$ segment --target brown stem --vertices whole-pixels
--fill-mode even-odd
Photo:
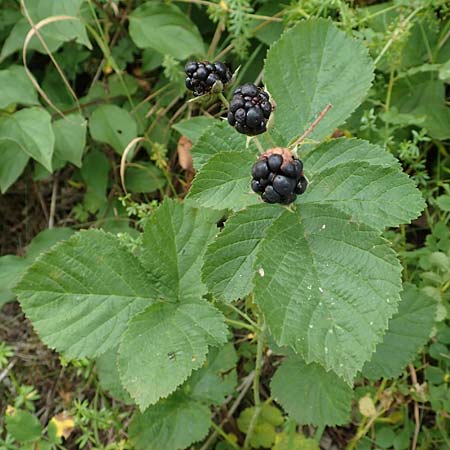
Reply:
[[[301,144],[313,131],[316,127],[322,120],[332,107],[332,103],[328,103],[326,107],[322,110],[318,116],[314,121],[307,129],[290,147],[294,147]]]

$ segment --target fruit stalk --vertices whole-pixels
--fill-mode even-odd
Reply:
[[[332,107],[332,103],[328,103],[326,107],[321,111],[319,115],[314,121],[307,129],[290,147],[294,147],[301,144],[307,137],[310,133],[311,134],[316,127]]]

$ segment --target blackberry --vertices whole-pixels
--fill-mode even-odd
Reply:
[[[223,87],[230,82],[232,78],[232,74],[229,68],[222,62],[217,62],[211,63],[207,61],[202,62],[188,62],[185,67],[186,76],[186,87],[193,92],[194,96],[200,96],[208,93],[213,90],[217,92],[222,91]]]
[[[266,151],[252,167],[252,178],[251,187],[254,192],[260,194],[264,202],[273,203],[289,204],[295,201],[297,196],[305,192],[308,183],[303,173],[303,163],[298,159],[287,149],[279,147]]]
[[[227,118],[230,125],[234,127],[239,132],[251,136],[257,135],[266,131],[267,122],[270,117],[273,107],[269,100],[269,95],[262,89],[251,83],[247,83],[237,88],[234,93],[231,101]]]

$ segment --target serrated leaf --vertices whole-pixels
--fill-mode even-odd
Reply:
[[[198,171],[214,156],[219,153],[230,152],[240,152],[246,150],[246,136],[236,132],[227,122],[221,121],[216,121],[205,129],[191,149],[194,163],[194,168]],[[249,150],[255,154],[256,152],[254,145],[251,145]]]
[[[130,438],[135,445],[137,450],[181,450],[202,439],[206,436],[210,426],[210,412],[208,407],[190,399],[180,392],[177,392],[166,399],[162,400],[155,405],[150,407],[143,413],[137,413],[130,425],[129,432]]]
[[[53,131],[51,127],[51,116],[46,110],[38,108],[27,108],[19,111],[8,117],[0,123],[0,144],[4,143],[16,146],[23,152],[37,161],[45,167],[48,171],[52,172],[52,159],[55,140]]]
[[[192,398],[205,403],[218,405],[222,404],[227,396],[232,394],[235,388],[237,381],[237,376],[235,368],[238,358],[236,351],[232,343],[228,343],[220,348],[212,348],[208,354],[207,360],[202,368],[194,372],[189,379],[184,387],[184,391]]]
[[[81,114],[72,114],[56,121],[52,124],[55,137],[55,156],[63,161],[68,161],[81,168],[82,163],[82,158],[86,142],[87,122]]]
[[[115,105],[101,105],[93,112],[90,121],[90,132],[93,139],[108,144],[115,149],[117,153],[122,154],[127,146],[137,135],[137,126],[136,122],[129,112]]]
[[[162,302],[154,303],[142,313],[134,317],[124,335],[119,349],[118,364],[122,382],[142,411],[151,405],[156,403],[161,397],[166,397],[185,381],[192,371],[201,367],[205,361],[209,346],[216,346],[226,342],[226,333],[227,329],[221,313],[205,300],[198,300],[174,304]]]
[[[308,173],[318,173],[325,170],[339,167],[348,163],[356,162],[365,163],[377,166],[388,167],[400,167],[398,160],[389,152],[378,145],[374,145],[367,141],[359,139],[353,139],[339,138],[325,142],[316,147],[308,149],[307,151],[303,152],[301,147],[299,153]]]
[[[398,311],[389,322],[389,327],[382,341],[377,347],[370,361],[365,364],[361,374],[372,381],[381,378],[391,378],[399,376],[404,368],[429,338],[435,321],[437,304],[435,300],[425,295],[414,285],[406,284],[399,307]]]
[[[353,393],[351,388],[340,378],[332,372],[326,372],[323,367],[315,363],[307,364],[298,356],[291,355],[285,359],[275,374],[271,382],[271,393],[274,398],[289,414],[293,418],[301,424],[312,424],[320,427],[327,425],[340,425],[348,422],[350,415],[352,397]]]
[[[29,412],[22,410],[16,410],[12,408],[11,412],[6,414],[5,419],[6,428],[8,432],[14,439],[20,443],[24,443],[36,440],[40,438],[43,431],[43,429],[37,417]]]
[[[221,123],[214,119],[210,117],[202,116],[198,116],[182,120],[171,126],[182,135],[186,136],[192,143],[196,143],[208,127]]]
[[[188,197],[196,203],[206,208],[239,210],[249,205],[259,202],[261,200],[250,190],[251,172],[251,166],[256,160],[254,155],[249,152],[227,152],[216,154],[205,164],[195,178]]]
[[[362,102],[372,82],[374,68],[365,45],[348,36],[330,21],[322,19],[315,19],[301,22],[282,36],[269,50],[265,67],[265,83],[277,105],[275,127],[285,138],[290,140],[302,134],[327,104],[331,103],[333,107],[310,135],[309,139],[320,140],[329,134],[347,118]]]
[[[251,292],[254,268],[253,267],[258,249],[267,229],[284,211],[282,207],[263,204],[252,206],[231,216],[227,221],[223,230],[209,246],[205,255],[205,261],[202,271],[202,277],[209,289],[218,299],[228,302],[244,297]]]
[[[159,296],[141,264],[127,249],[123,248],[116,237],[98,230],[81,231],[66,241],[56,245],[47,253],[38,258],[34,264],[29,268],[15,289],[24,311],[45,344],[65,354],[70,358],[78,358],[86,356],[95,357],[117,345],[118,340],[126,328],[129,319],[142,310]]]
[[[356,221],[382,230],[387,226],[393,227],[403,223],[408,223],[419,215],[425,206],[423,198],[420,192],[416,187],[414,181],[397,168],[389,168],[370,165],[369,163],[353,162],[337,168],[332,168],[320,172],[311,177],[308,194],[301,198],[301,203],[312,203],[318,205],[330,205],[343,211],[348,214]]]
[[[204,50],[204,46],[202,38],[196,26],[182,10],[176,6],[171,4],[159,4],[152,2],[147,2],[134,10],[130,16],[130,35],[135,44],[140,48],[152,48],[161,53],[170,55],[178,59],[184,59],[193,54],[203,54]]]
[[[97,372],[99,379],[100,386],[109,392],[113,397],[126,404],[135,404],[127,391],[122,386],[118,369],[117,364],[118,347],[108,350],[97,358],[96,363]]]
[[[84,24],[79,20],[66,20],[48,24],[39,31],[50,51],[54,52],[65,42],[73,40],[92,49]],[[35,25],[47,17],[64,15],[75,17],[80,17],[80,9],[84,0],[59,0],[55,2],[54,0],[34,0],[26,4],[29,14]],[[31,27],[25,17],[18,21],[5,41],[0,56],[0,61],[18,50],[22,49],[26,35],[30,31]],[[47,53],[36,34],[31,40],[28,46],[28,50],[36,50],[42,53]]]
[[[328,205],[300,205],[297,212],[285,211],[266,232],[266,236],[259,249],[255,265],[263,270],[255,276],[255,301],[263,311],[270,329],[278,344],[290,346],[303,356],[307,363],[318,362],[328,370],[332,369],[348,382],[352,381],[356,374],[370,357],[387,326],[388,320],[395,313],[401,288],[401,267],[393,251],[379,233],[368,227],[354,222],[346,215]]]
[[[0,97],[0,109],[4,109],[13,104],[32,105],[38,105],[39,103],[37,93],[32,83],[27,75],[23,66],[13,65],[4,70],[0,70],[0,86],[2,87]]]
[[[221,216],[217,212],[204,209],[199,209],[188,203],[179,204],[174,201],[166,200],[151,217],[146,224],[143,236],[143,242],[144,246],[141,257],[142,264],[148,271],[154,275],[166,301],[175,302],[201,298],[207,292],[206,287],[201,280],[201,268],[206,247],[217,231],[217,222]]]

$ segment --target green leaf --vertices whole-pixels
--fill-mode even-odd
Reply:
[[[125,183],[128,191],[136,193],[144,193],[153,192],[164,187],[166,183],[166,180],[162,171],[151,162],[138,162],[128,166],[126,170]]]
[[[117,366],[118,347],[108,350],[97,358],[96,363],[97,372],[99,379],[100,386],[109,392],[113,397],[126,404],[134,404],[134,403],[129,394],[122,386]]]
[[[19,111],[8,117],[0,123],[0,145],[4,143],[14,146],[43,165],[48,171],[52,172],[52,159],[55,139],[53,131],[51,127],[51,117],[49,113],[43,109],[37,108],[27,108]],[[22,155],[22,162],[25,160]]]
[[[197,171],[201,170],[204,165],[214,156],[218,153],[244,151],[246,148],[246,136],[236,132],[227,122],[215,121],[215,123],[204,130],[191,150],[194,162],[194,166]],[[252,152],[256,153],[256,148],[252,145],[250,149]]]
[[[450,109],[446,104],[445,89],[445,85],[442,81],[430,79],[428,74],[419,73],[410,77],[406,77],[397,81],[394,86],[392,93],[392,106],[396,107],[401,113],[411,114],[418,117],[419,121],[412,121],[410,125],[416,124],[421,127],[425,128],[431,137],[442,140],[450,138]]]
[[[277,344],[290,346],[303,356],[307,363],[318,362],[328,370],[332,369],[350,383],[373,352],[397,307],[401,285],[401,267],[393,251],[379,233],[368,227],[354,222],[345,214],[327,205],[311,205],[303,204],[295,212],[287,211],[280,216],[266,232],[266,237],[260,246],[255,265],[255,301],[261,308]]]
[[[165,300],[171,302],[194,300],[200,298],[207,293],[206,287],[201,280],[201,269],[204,253],[208,244],[217,231],[217,222],[220,218],[220,214],[210,210],[194,208],[190,203],[179,204],[167,199],[149,219],[144,230],[143,241],[144,246],[141,259],[143,265],[154,277]]]
[[[218,236],[208,247],[205,257],[205,261],[202,271],[202,277],[211,292],[219,299],[227,302],[242,298],[252,291],[253,267],[257,252],[267,229],[284,211],[283,207],[263,204],[252,206],[231,216],[227,221],[223,230]]]
[[[26,411],[21,410],[17,410],[10,414],[5,416],[5,422],[7,431],[14,439],[20,443],[24,443],[36,440],[40,438],[43,431],[42,427],[36,416]]]
[[[11,290],[20,277],[25,269],[28,265],[28,263],[25,259],[15,255],[7,255],[0,257],[0,307],[7,302],[11,301],[16,297]]]
[[[237,381],[237,377],[235,368],[238,360],[237,354],[232,343],[228,343],[220,348],[211,348],[208,354],[207,360],[202,368],[193,373],[183,388],[186,393],[192,398],[205,403],[210,404],[221,405],[227,396],[233,394]]]
[[[421,193],[415,186],[414,181],[401,171],[401,167],[396,159],[388,152],[379,146],[373,145],[365,141],[353,139],[337,139],[320,145],[314,149],[307,151],[302,159],[304,163],[305,173],[310,182],[309,187],[305,194],[299,198],[299,203],[312,203],[320,205],[328,204],[350,215],[355,221],[360,222],[381,230],[388,226],[396,226],[410,221],[418,216],[425,206]]]
[[[251,167],[255,160],[255,156],[249,152],[226,152],[216,154],[205,164],[195,178],[190,191],[188,197],[198,204],[206,208],[239,210],[249,205],[254,204],[260,201],[258,197],[252,192],[250,187],[251,175]]]
[[[91,49],[92,48],[87,35],[85,27],[80,20],[66,20],[49,24],[43,27],[39,32],[44,40],[50,51],[54,52],[65,42],[73,40]],[[48,17],[64,15],[76,17],[80,17],[80,9],[84,0],[59,0],[55,2],[54,0],[34,0],[26,3],[27,8],[31,18],[35,24]],[[26,18],[24,17],[16,23],[10,34],[4,44],[0,56],[0,61],[18,50],[22,49],[26,35],[31,28]],[[47,53],[36,35],[31,39],[28,50],[36,50],[42,53]]]
[[[320,140],[332,133],[333,129],[342,124],[345,120],[363,101],[373,79],[373,63],[364,44],[351,38],[329,21],[322,19],[316,19],[301,22],[283,35],[279,41],[272,46],[268,53],[265,68],[265,82],[277,105],[275,116],[275,128],[286,138],[291,140],[302,134],[327,104],[331,103],[333,107],[310,135],[309,139]]]
[[[362,373],[367,379],[376,380],[382,378],[393,378],[399,376],[406,365],[410,362],[420,349],[428,340],[435,322],[437,304],[435,300],[425,295],[414,285],[406,284],[399,307],[398,311],[389,322],[389,327],[382,341],[377,347],[370,361],[365,364]]]
[[[52,124],[55,137],[55,157],[63,161],[69,161],[78,167],[82,167],[82,158],[84,149],[86,144],[87,122],[81,114],[72,114],[56,121]]]
[[[134,10],[130,16],[130,35],[135,44],[140,48],[152,48],[163,54],[168,54],[178,59],[184,59],[193,54],[203,54],[204,50],[204,45],[200,34],[197,28],[189,18],[187,14],[174,5],[168,4],[160,4],[152,2],[147,2]]]
[[[290,433],[292,434],[285,433],[281,433],[277,435],[276,441],[276,445],[271,450],[320,450],[318,443],[313,439],[309,438],[297,433]]]
[[[119,351],[118,364],[122,382],[142,411],[151,405],[156,403],[161,397],[166,397],[185,381],[192,371],[201,367],[205,361],[209,346],[217,346],[226,342],[226,334],[227,330],[222,314],[205,300],[198,299],[174,304],[163,302],[159,302],[152,305],[131,320],[128,328],[123,337]]]
[[[93,139],[110,145],[121,155],[127,146],[137,135],[137,124],[129,112],[115,105],[101,105],[92,114],[90,121],[90,132]]]
[[[158,295],[138,260],[126,249],[122,247],[119,240],[114,236],[98,230],[90,230],[77,233],[72,238],[55,246],[47,253],[38,258],[34,264],[29,268],[15,289],[24,311],[45,344],[65,354],[70,358],[95,357],[117,345],[117,341],[124,331],[130,318],[150,304]]]
[[[321,427],[327,425],[339,425],[347,423],[350,417],[351,405],[353,393],[351,388],[340,378],[332,372],[326,372],[323,367],[315,363],[307,364],[298,356],[292,355],[285,359],[275,374],[271,382],[271,393],[275,400],[285,409],[288,414],[302,425],[311,424]]]
[[[2,86],[0,97],[0,109],[4,109],[13,104],[32,105],[38,105],[39,103],[37,93],[32,83],[27,75],[23,66],[12,65],[6,69],[0,71],[0,86]]]
[[[8,140],[2,141],[0,137],[0,189],[2,194],[6,192],[11,185],[18,179],[24,170],[29,160],[29,156],[24,152],[23,152],[18,144]],[[0,126],[1,128],[1,121]]]
[[[204,116],[197,116],[189,119],[185,119],[171,126],[182,135],[186,136],[191,142],[196,143],[205,131],[209,127],[216,124],[221,123],[212,118]]]
[[[44,230],[35,236],[31,242],[26,249],[26,259],[31,262],[41,254],[50,249],[54,245],[60,241],[68,239],[75,233],[72,229],[64,227],[58,227]]]
[[[193,401],[179,391],[168,398],[161,401],[147,409],[144,413],[137,413],[130,425],[129,432],[130,438],[138,450],[176,450],[188,448],[192,443],[199,441],[205,437],[208,432],[210,425],[210,412],[208,407],[197,402]]]
[[[254,427],[253,435],[250,440],[250,444],[255,448],[270,448],[274,442],[276,437],[276,432],[275,427],[282,425],[284,420],[281,412],[277,407],[264,403],[262,406]],[[237,421],[238,427],[243,433],[247,433],[251,422],[254,415],[255,407],[249,407],[242,411]]]

